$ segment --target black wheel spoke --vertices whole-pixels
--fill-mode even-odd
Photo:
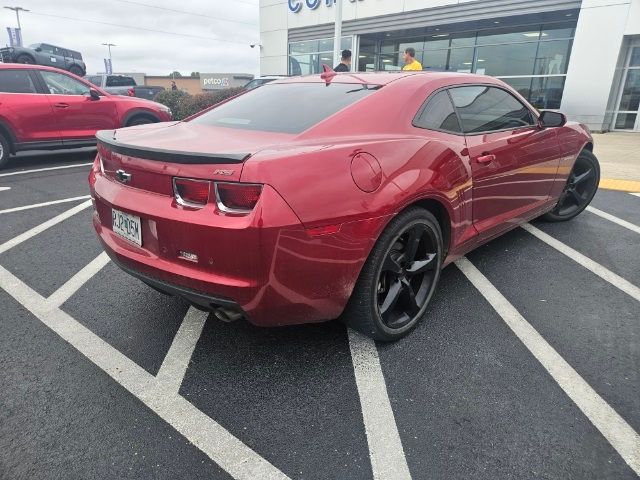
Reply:
[[[407,267],[407,275],[411,276],[423,273],[427,271],[435,269],[437,262],[437,254],[427,254],[427,258],[424,260],[417,260],[410,263]]]
[[[419,312],[420,308],[418,304],[412,287],[409,281],[405,277],[401,282],[402,288],[401,293],[403,304],[406,308],[406,312],[411,316],[415,316]]]
[[[414,261],[421,241],[426,231],[425,226],[421,224],[416,225],[410,230],[406,244],[406,249],[404,255],[404,261],[409,264]]]
[[[384,300],[380,308],[380,312],[382,316],[385,320],[394,309],[400,297],[402,290],[402,283],[397,279],[390,285]]]
[[[571,197],[577,206],[581,205],[584,199],[583,198],[575,189],[572,189],[568,192]]]
[[[574,176],[573,179],[573,184],[576,185],[581,183],[587,180],[592,174],[592,169],[588,169],[587,171],[579,175]]]
[[[382,272],[392,272],[397,275],[399,275],[402,273],[402,269],[398,261],[393,258],[390,252],[385,259],[384,264],[383,262]]]

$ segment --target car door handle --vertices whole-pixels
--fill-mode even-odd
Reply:
[[[497,158],[494,154],[484,154],[482,155],[477,157],[476,160],[479,163],[484,164],[488,164],[492,162]]]
[[[69,108],[70,105],[67,103],[57,103],[53,105],[57,108]]]

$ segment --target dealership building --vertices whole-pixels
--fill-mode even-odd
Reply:
[[[343,0],[343,16],[341,49],[350,48],[353,53],[352,71],[394,71],[402,68],[402,53],[406,47],[413,47],[425,70],[476,73],[498,77],[512,86],[539,109],[560,109],[572,119],[583,122],[596,131],[640,131],[640,0]],[[261,74],[312,74],[321,72],[323,64],[333,64],[335,0],[260,0],[261,54]]]

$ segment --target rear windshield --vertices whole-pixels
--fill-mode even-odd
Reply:
[[[376,91],[381,87],[359,84],[293,83],[289,84],[268,84],[250,91],[192,120],[196,124],[210,125],[224,127],[285,133],[299,133],[315,125],[326,118]]]
[[[135,80],[131,77],[121,76],[108,76],[106,82],[106,86],[109,87],[134,86],[136,86]]]

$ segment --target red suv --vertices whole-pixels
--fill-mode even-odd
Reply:
[[[5,167],[10,155],[19,151],[83,147],[95,145],[95,131],[171,120],[171,110],[162,104],[142,99],[109,94],[86,81],[68,72],[44,66],[13,64],[0,64],[0,168]]]

